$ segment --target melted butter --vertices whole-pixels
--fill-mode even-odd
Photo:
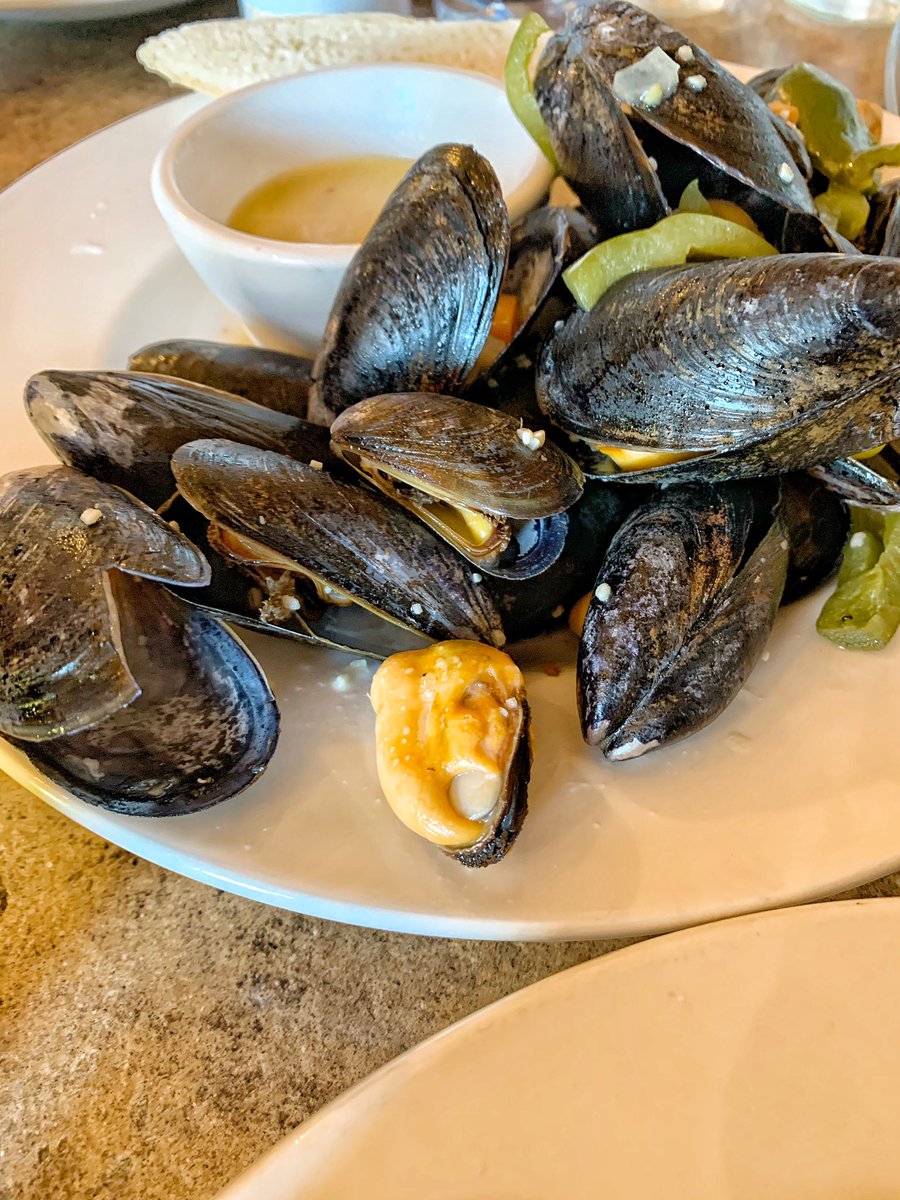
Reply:
[[[481,643],[460,640],[436,643],[424,649],[394,654],[383,663],[372,680],[371,699],[376,715],[376,752],[379,780],[389,804],[401,821],[417,834],[437,844],[457,849],[474,843],[484,832],[483,822],[497,802],[521,726],[521,701],[524,697],[524,678],[507,654]]]
[[[412,164],[412,159],[371,155],[341,158],[303,166],[276,176],[253,190],[236,206],[227,223],[232,229],[259,237],[295,243],[352,244],[363,242],[390,195]]]

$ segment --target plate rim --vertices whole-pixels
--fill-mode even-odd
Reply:
[[[210,886],[291,911],[363,927],[416,935],[503,941],[549,941],[590,940],[653,934],[771,909],[773,905],[794,907],[870,881],[900,868],[900,846],[873,865],[833,874],[825,881],[797,892],[795,883],[778,881],[756,896],[713,905],[711,901],[667,914],[640,914],[630,919],[619,910],[582,909],[577,920],[566,916],[539,921],[514,915],[486,918],[460,908],[453,916],[406,906],[388,907],[334,896],[332,892],[310,892],[268,881],[258,869],[248,874],[198,857],[191,851],[162,847],[145,836],[146,821],[109,828],[106,811],[83,803],[41,775],[12,744],[0,740],[0,769],[81,827],[163,867]],[[191,112],[209,99],[194,92],[158,102],[103,127],[32,168],[0,193],[0,208],[6,195],[15,196],[20,185],[27,186],[36,172],[129,122],[159,121],[164,111],[173,119]],[[745,74],[755,69],[743,68]]]
[[[377,1094],[384,1082],[415,1068],[420,1058],[427,1059],[443,1042],[475,1032],[498,1018],[504,1019],[532,1006],[536,995],[552,995],[554,990],[567,988],[574,977],[599,977],[600,983],[583,985],[602,987],[604,975],[620,970],[622,962],[636,957],[668,956],[673,949],[699,942],[732,941],[732,929],[737,927],[750,933],[761,926],[783,922],[800,925],[814,919],[828,923],[836,912],[892,910],[900,922],[900,896],[872,897],[803,904],[742,914],[677,930],[602,954],[528,984],[452,1023],[396,1056],[339,1094],[282,1137],[214,1196],[212,1200],[253,1200],[258,1194],[254,1177],[304,1154],[301,1141],[357,1103],[369,1090]],[[268,1191],[266,1200],[298,1200],[298,1195]]]

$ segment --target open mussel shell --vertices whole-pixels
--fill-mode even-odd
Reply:
[[[791,603],[811,593],[836,571],[840,563],[850,526],[849,512],[845,503],[818,479],[807,473],[793,473],[780,479],[780,518],[789,546],[789,561],[782,605]]]
[[[65,467],[29,469],[3,477],[0,487],[0,733],[31,741],[78,732],[102,721],[136,699],[141,689],[121,651],[120,624],[109,576],[115,570],[162,582],[195,587],[209,582],[209,568],[197,549],[148,508],[113,488]]]
[[[591,9],[577,8],[562,31],[549,39],[541,58],[535,80],[535,93],[561,172],[597,226],[601,238],[649,226],[667,214],[668,205],[659,180],[631,124],[605,80],[598,80],[594,67],[592,28],[587,18]]]
[[[900,256],[900,179],[895,179],[881,187],[870,200],[870,213],[868,222],[861,239],[862,249],[868,253],[896,257]]]
[[[313,360],[300,356],[259,347],[200,340],[176,339],[149,344],[130,356],[127,368],[133,372],[168,376],[203,385],[238,396],[273,410],[306,418]]]
[[[110,598],[116,612],[119,649],[140,692],[134,700],[87,730],[52,740],[16,743],[40,771],[83,800],[117,813],[142,816],[170,816],[198,812],[235,795],[260,777],[276,748],[279,720],[276,705],[262,671],[243,645],[218,621],[154,583],[115,571],[108,574]]]
[[[32,423],[57,456],[66,464],[131,492],[156,509],[164,505],[176,489],[170,466],[171,454],[182,444],[204,437],[220,436],[300,458],[330,461],[328,432],[304,420],[197,383],[188,384],[167,377],[126,372],[48,370],[32,376],[25,389],[25,406]]]
[[[724,710],[738,692],[762,652],[775,619],[784,586],[789,546],[768,494],[760,503],[748,488],[715,489],[701,484],[666,489],[631,514],[614,538],[600,570],[585,622],[578,658],[578,706],[585,740],[613,760],[632,758],[685,737],[706,725]]]
[[[527,799],[532,765],[531,722],[530,706],[523,696],[520,702],[516,718],[516,734],[515,749],[504,774],[498,803],[486,821],[484,834],[471,845],[448,853],[465,867],[475,868],[488,866],[499,862],[508,852],[519,835],[528,811]]]
[[[339,481],[326,472],[273,453],[222,440],[202,440],[181,447],[171,461],[180,492],[211,524],[211,540],[236,560],[267,574],[296,574],[316,581],[324,594],[350,600],[395,623],[434,638],[465,638],[500,645],[505,639],[498,616],[485,589],[473,581],[471,568],[422,524],[374,492]]]
[[[504,571],[503,552],[512,547],[508,568],[532,574],[547,568],[563,549],[557,523],[539,521],[567,510],[582,494],[581,472],[561,450],[535,431],[523,429],[516,418],[464,400],[436,394],[402,394],[373,397],[344,410],[331,427],[332,446],[337,454],[390,497],[416,515],[469,560],[489,572]],[[539,544],[552,536],[556,553],[548,560],[546,548]]]
[[[708,263],[640,273],[613,286],[590,312],[578,311],[546,344],[536,383],[542,411],[569,432],[597,444],[690,453],[684,461],[613,477],[626,482],[745,478],[805,468],[881,445],[900,433],[900,308],[897,304],[900,262],[879,257],[809,254]]]
[[[643,10],[617,0],[575,7],[561,32],[548,41],[536,75],[536,94],[563,173],[606,235],[643,227],[662,217],[689,181],[698,177],[705,196],[732,199],[748,209],[768,239],[786,249],[817,249],[834,244],[818,217],[802,173],[794,168],[791,154],[764,101],[685,36]],[[674,60],[684,46],[692,54],[673,93],[655,105],[636,104],[626,119],[613,92],[615,75],[660,48]],[[696,90],[686,81],[699,79]]]
[[[456,392],[471,372],[488,337],[509,249],[509,221],[499,182],[490,164],[470,146],[450,144],[433,147],[414,164],[387,202],[374,227],[354,257],[338,291],[316,362],[309,411],[310,419],[326,425],[341,411],[362,398],[390,392]]]
[[[860,506],[876,508],[886,511],[900,511],[900,454],[894,446],[885,444],[877,454],[866,455],[864,460],[846,458],[816,465],[809,472],[822,482],[828,489],[845,500]]]
[[[591,248],[598,240],[597,231],[584,213],[570,207],[543,206],[525,215],[511,229],[508,265],[500,293],[516,297],[518,326],[512,341],[489,366],[474,377],[466,388],[465,398],[514,415],[527,423],[540,416],[534,393],[534,364],[541,345],[556,323],[572,311],[575,301],[562,279],[562,272]]]

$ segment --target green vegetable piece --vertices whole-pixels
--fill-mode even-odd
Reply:
[[[713,215],[709,203],[702,194],[698,180],[694,179],[684,190],[680,198],[677,211],[680,213],[685,212]]]
[[[862,233],[868,220],[870,208],[869,202],[860,191],[832,181],[825,192],[815,198],[815,205],[825,222],[846,238],[854,240]]]
[[[559,169],[547,129],[534,93],[529,67],[539,39],[551,29],[538,12],[531,12],[523,19],[511,43],[505,64],[504,73],[506,92],[510,105],[518,119],[542,151],[556,173]]]
[[[817,621],[817,631],[834,643],[847,649],[876,650],[886,646],[900,625],[900,514],[885,515],[883,540],[870,530],[856,530],[850,537],[834,594],[826,602]]]
[[[777,250],[760,236],[742,226],[719,217],[699,213],[679,212],[662,219],[650,228],[619,235],[601,243],[564,271],[563,280],[581,308],[590,310],[612,285],[628,275],[651,268],[682,265],[691,257],[754,257],[777,254]]]
[[[814,163],[829,179],[860,191],[873,189],[876,185],[873,172],[881,166],[900,163],[900,145],[875,146],[869,130],[859,113],[854,95],[835,79],[810,64],[802,63],[789,68],[776,82],[776,88],[785,101],[795,106],[799,114],[797,123]]]

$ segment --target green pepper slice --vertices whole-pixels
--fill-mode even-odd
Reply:
[[[855,240],[865,228],[869,216],[870,204],[862,192],[839,183],[831,182],[826,190],[814,199],[816,208],[827,224],[849,240]]]
[[[506,92],[510,105],[518,119],[539,147],[557,174],[559,169],[548,131],[535,96],[529,70],[530,64],[540,38],[551,29],[539,13],[531,12],[524,18],[512,40],[505,63],[504,74]]]
[[[869,130],[858,111],[855,97],[847,88],[821,70],[809,64],[801,63],[790,68],[780,76],[775,85],[778,93],[798,110],[797,123],[814,163],[829,179],[860,191],[868,191],[876,186],[873,173],[878,167],[900,163],[900,145],[875,145]]]
[[[778,251],[760,236],[733,222],[704,213],[678,212],[662,219],[647,229],[622,234],[600,243],[562,273],[565,283],[581,308],[590,310],[612,285],[628,275],[651,268],[681,265],[696,256],[737,258],[773,255]]]
[[[817,621],[817,632],[844,649],[878,650],[887,645],[900,625],[900,514],[890,513],[883,517],[867,512],[864,520],[858,518],[854,509],[853,529],[846,547],[835,592],[826,602]],[[874,526],[883,523],[880,537]]]

